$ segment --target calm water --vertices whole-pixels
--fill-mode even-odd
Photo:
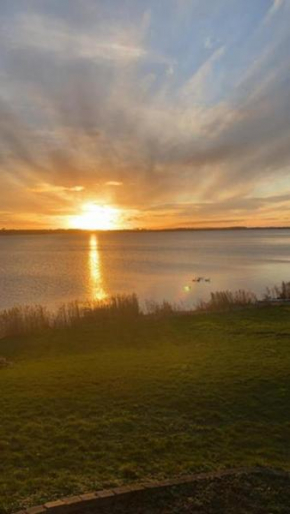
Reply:
[[[257,293],[262,293],[267,285],[273,285],[283,280],[290,281],[290,230],[256,230],[252,231],[129,233],[120,234],[106,233],[98,235],[83,234],[76,235],[12,236],[0,236],[0,309],[19,304],[41,303],[53,307],[62,302],[74,299],[101,299],[114,294],[136,292],[141,299],[158,300],[167,299],[173,302],[182,302],[188,306],[192,305],[199,299],[206,299],[211,291],[242,288],[249,289]],[[211,283],[194,283],[191,279],[197,276],[210,277]]]

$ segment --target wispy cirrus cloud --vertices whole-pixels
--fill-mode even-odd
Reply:
[[[109,27],[107,31],[103,29],[95,33],[76,32],[76,29],[59,20],[45,18],[39,14],[30,14],[18,15],[11,24],[8,23],[4,28],[6,44],[15,50],[25,48],[40,52],[49,52],[55,54],[58,58],[65,59],[71,59],[106,60],[125,62],[142,58],[146,55],[146,51],[138,41],[142,38],[136,31],[117,26]]]
[[[272,0],[272,3],[269,8],[263,21],[266,24],[270,22],[270,21],[275,15],[283,6],[288,0]]]
[[[287,49],[290,38],[289,26],[278,15],[280,8],[290,15],[288,3],[277,2],[269,6],[273,24],[261,24],[266,11],[254,12],[250,2],[241,8],[253,28],[249,38],[247,25],[243,26],[244,45],[238,44],[236,34],[229,29],[236,21],[235,6],[229,8],[227,0],[219,0],[219,8],[228,10],[227,19],[222,19],[217,8],[212,13],[209,2],[192,1],[185,17],[175,2],[164,3],[161,11],[153,3],[145,12],[140,2],[116,18],[109,8],[93,9],[94,3],[88,0],[88,17],[72,22],[71,13],[56,6],[53,14],[42,11],[42,7],[7,12],[0,38],[1,45],[0,126],[1,203],[10,214],[11,224],[19,218],[17,212],[43,212],[43,220],[54,225],[67,213],[78,209],[86,198],[113,203],[135,213],[133,222],[139,225],[184,225],[208,223],[251,223],[256,215],[260,224],[269,219],[278,220],[289,213],[287,201],[281,201],[277,184],[280,180],[285,191],[290,191],[290,153],[289,74],[290,60]],[[263,194],[269,182],[273,183],[272,196]],[[200,22],[195,23],[195,16],[204,23],[204,30],[199,33]],[[211,34],[211,44],[205,44],[207,34]],[[165,21],[161,15],[166,8],[168,16]]]
[[[46,183],[41,183],[31,188],[29,188],[29,190],[35,193],[54,193],[71,192],[76,193],[84,191],[85,188],[82,186],[74,186],[70,187],[58,186]]]

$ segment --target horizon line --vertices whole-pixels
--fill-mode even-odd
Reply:
[[[4,228],[0,229],[0,235],[6,235],[20,233],[39,233],[43,234],[48,233],[100,233],[145,232],[163,232],[186,231],[216,231],[239,230],[290,230],[290,225],[288,226],[255,226],[251,227],[247,226],[239,226],[217,227],[213,226],[207,227],[178,227],[156,228],[132,228],[112,229],[106,230],[98,229],[92,230],[88,229],[66,228],[37,228],[33,229],[25,228],[22,229],[18,228]]]

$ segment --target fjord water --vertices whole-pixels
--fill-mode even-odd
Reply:
[[[290,230],[263,230],[194,231],[102,233],[27,235],[0,236],[0,309],[23,304],[42,304],[53,308],[61,303],[76,299],[82,300],[103,299],[114,294],[135,292],[142,301],[147,300],[160,301],[164,299],[190,307],[196,304],[198,300],[208,298],[211,291],[224,290],[249,289],[260,295],[265,291],[266,286],[271,286],[285,280],[290,280]],[[210,282],[195,282],[191,280],[198,276],[210,278]]]

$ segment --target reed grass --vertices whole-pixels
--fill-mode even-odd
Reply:
[[[2,311],[0,315],[0,336],[21,335],[31,334],[42,331],[50,327],[51,325],[51,316],[47,309],[40,305],[36,305],[32,306],[18,306]]]
[[[134,294],[113,296],[105,300],[86,302],[75,301],[63,304],[58,308],[56,312],[52,312],[42,305],[26,306],[17,306],[0,312],[0,337],[28,335],[42,332],[51,329],[72,328],[86,321],[101,322],[109,318],[131,319],[146,315],[158,317],[165,317],[181,313],[193,314],[200,312],[215,312],[233,310],[239,308],[253,307],[259,304],[257,296],[251,291],[240,289],[236,291],[227,290],[212,292],[208,301],[200,301],[193,310],[188,310],[181,304],[173,304],[167,301],[159,302],[146,300],[144,309],[141,309],[138,297]],[[274,300],[290,300],[290,282],[282,282],[280,286],[275,286],[267,289],[263,299],[264,304],[270,303]]]
[[[285,282],[283,281],[280,286],[275,286],[271,288],[267,287],[266,292],[264,296],[264,300],[269,301],[274,299],[279,300],[290,300],[290,282]]]
[[[38,333],[50,329],[57,329],[74,327],[85,321],[100,321],[111,317],[130,318],[139,316],[140,312],[139,300],[135,294],[130,295],[118,295],[103,301],[87,302],[74,301],[61,305],[56,312],[51,312],[46,308],[40,305],[28,306],[18,306],[5,310],[0,313],[0,337],[27,335]]]
[[[145,300],[145,313],[149,315],[153,315],[156,316],[161,315],[161,316],[165,315],[169,315],[179,311],[181,310],[181,306],[176,304],[173,304],[165,300],[164,299],[161,303],[156,301],[151,300],[147,300],[146,302]]]
[[[234,292],[230,291],[219,291],[211,293],[211,297],[209,301],[202,301],[198,303],[197,310],[200,311],[209,311],[230,310],[234,308],[237,308],[256,305],[258,300],[257,297],[253,292],[240,289]]]

